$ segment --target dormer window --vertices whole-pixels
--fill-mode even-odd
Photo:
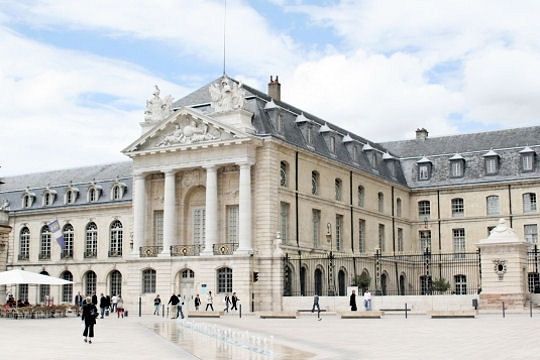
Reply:
[[[57,192],[54,190],[52,190],[47,187],[43,194],[43,206],[51,206],[54,202],[55,201]]]
[[[96,202],[98,201],[100,197],[102,192],[102,188],[101,186],[96,184],[95,181],[92,181],[88,190],[87,197],[87,201],[90,202]]]
[[[375,167],[376,163],[375,154],[375,149],[368,143],[363,146],[362,151],[365,152],[367,158],[369,162],[372,167]]]
[[[464,170],[465,160],[460,154],[456,154],[450,158],[450,176],[454,178],[463,177],[464,175]]]
[[[397,159],[389,153],[387,151],[384,155],[383,153],[383,161],[386,163],[391,175],[391,176],[395,178],[397,174]]]
[[[73,204],[75,202],[76,198],[76,193],[72,190],[68,190],[66,194],[66,204]]]
[[[281,133],[283,132],[283,118],[281,113],[279,114],[278,115],[276,121],[276,127],[278,132]]]
[[[313,130],[311,125],[308,125],[306,128],[306,135],[307,143],[310,145],[314,144],[313,143]]]
[[[24,193],[22,199],[22,208],[31,208],[33,205],[36,197],[35,193],[31,192],[29,188],[27,188]]]
[[[114,183],[111,189],[111,200],[121,200],[124,196],[126,192],[128,186],[124,183],[120,182],[118,178],[117,178]]]
[[[426,181],[430,179],[431,178],[431,174],[432,164],[430,160],[425,157],[421,158],[418,162],[417,160],[418,172],[418,180],[421,181]]]
[[[520,151],[521,161],[521,170],[524,172],[529,172],[534,170],[534,158],[535,152],[531,148],[527,146],[527,147]]]
[[[483,156],[485,160],[485,169],[486,175],[494,175],[498,173],[499,167],[499,156],[495,151],[491,150],[489,152],[483,155]]]
[[[335,137],[334,136],[330,136],[329,140],[330,146],[330,151],[333,153],[337,152],[336,151],[335,141]]]
[[[331,154],[335,154],[336,148],[335,141],[335,137],[333,133],[334,131],[328,127],[329,126],[325,123],[324,125],[320,127],[319,132],[321,134],[322,134],[325,140],[327,146]]]

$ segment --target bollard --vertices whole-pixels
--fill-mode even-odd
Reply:
[[[162,317],[165,317],[165,304],[163,304],[162,307]]]
[[[405,303],[405,318],[407,319],[408,316],[407,311],[408,311],[407,307],[407,303]]]
[[[239,316],[241,319],[242,315],[242,304],[239,304]]]
[[[139,317],[141,317],[141,313],[142,307],[141,309],[142,304],[142,300],[141,297],[139,297],[138,306],[139,313]]]
[[[532,300],[530,297],[529,303],[530,307],[529,305],[530,311],[530,316],[532,319]]]
[[[503,301],[502,303],[502,315],[504,319],[505,317],[505,306]]]

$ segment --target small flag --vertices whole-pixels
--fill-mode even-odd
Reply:
[[[65,244],[64,237],[59,224],[58,220],[54,220],[48,223],[49,231],[53,234],[62,250],[64,250],[65,246]]]

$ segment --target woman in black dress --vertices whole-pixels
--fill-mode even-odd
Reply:
[[[91,345],[94,335],[94,326],[96,323],[96,319],[98,315],[98,311],[96,307],[92,302],[90,297],[86,297],[86,304],[83,306],[81,319],[84,321],[85,326],[83,334],[84,342],[89,342]],[[90,338],[88,341],[88,337]]]

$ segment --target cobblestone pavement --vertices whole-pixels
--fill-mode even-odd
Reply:
[[[221,319],[196,319],[192,321],[243,331],[262,336],[274,336],[274,359],[484,359],[540,359],[540,343],[537,338],[540,328],[540,313],[531,318],[526,314],[509,314],[503,319],[500,314],[479,315],[476,319],[431,319],[425,315],[415,315],[408,318],[396,315],[388,315],[380,319],[357,319],[343,320],[328,314],[320,321],[309,315],[294,320],[278,319],[261,320],[254,316],[237,317],[227,316]],[[91,345],[83,343],[81,321],[75,318],[35,320],[16,320],[0,319],[0,359],[131,359],[270,359],[270,357],[254,353],[242,348],[180,326],[175,321],[151,316],[120,319],[111,318],[97,321],[95,342]]]

